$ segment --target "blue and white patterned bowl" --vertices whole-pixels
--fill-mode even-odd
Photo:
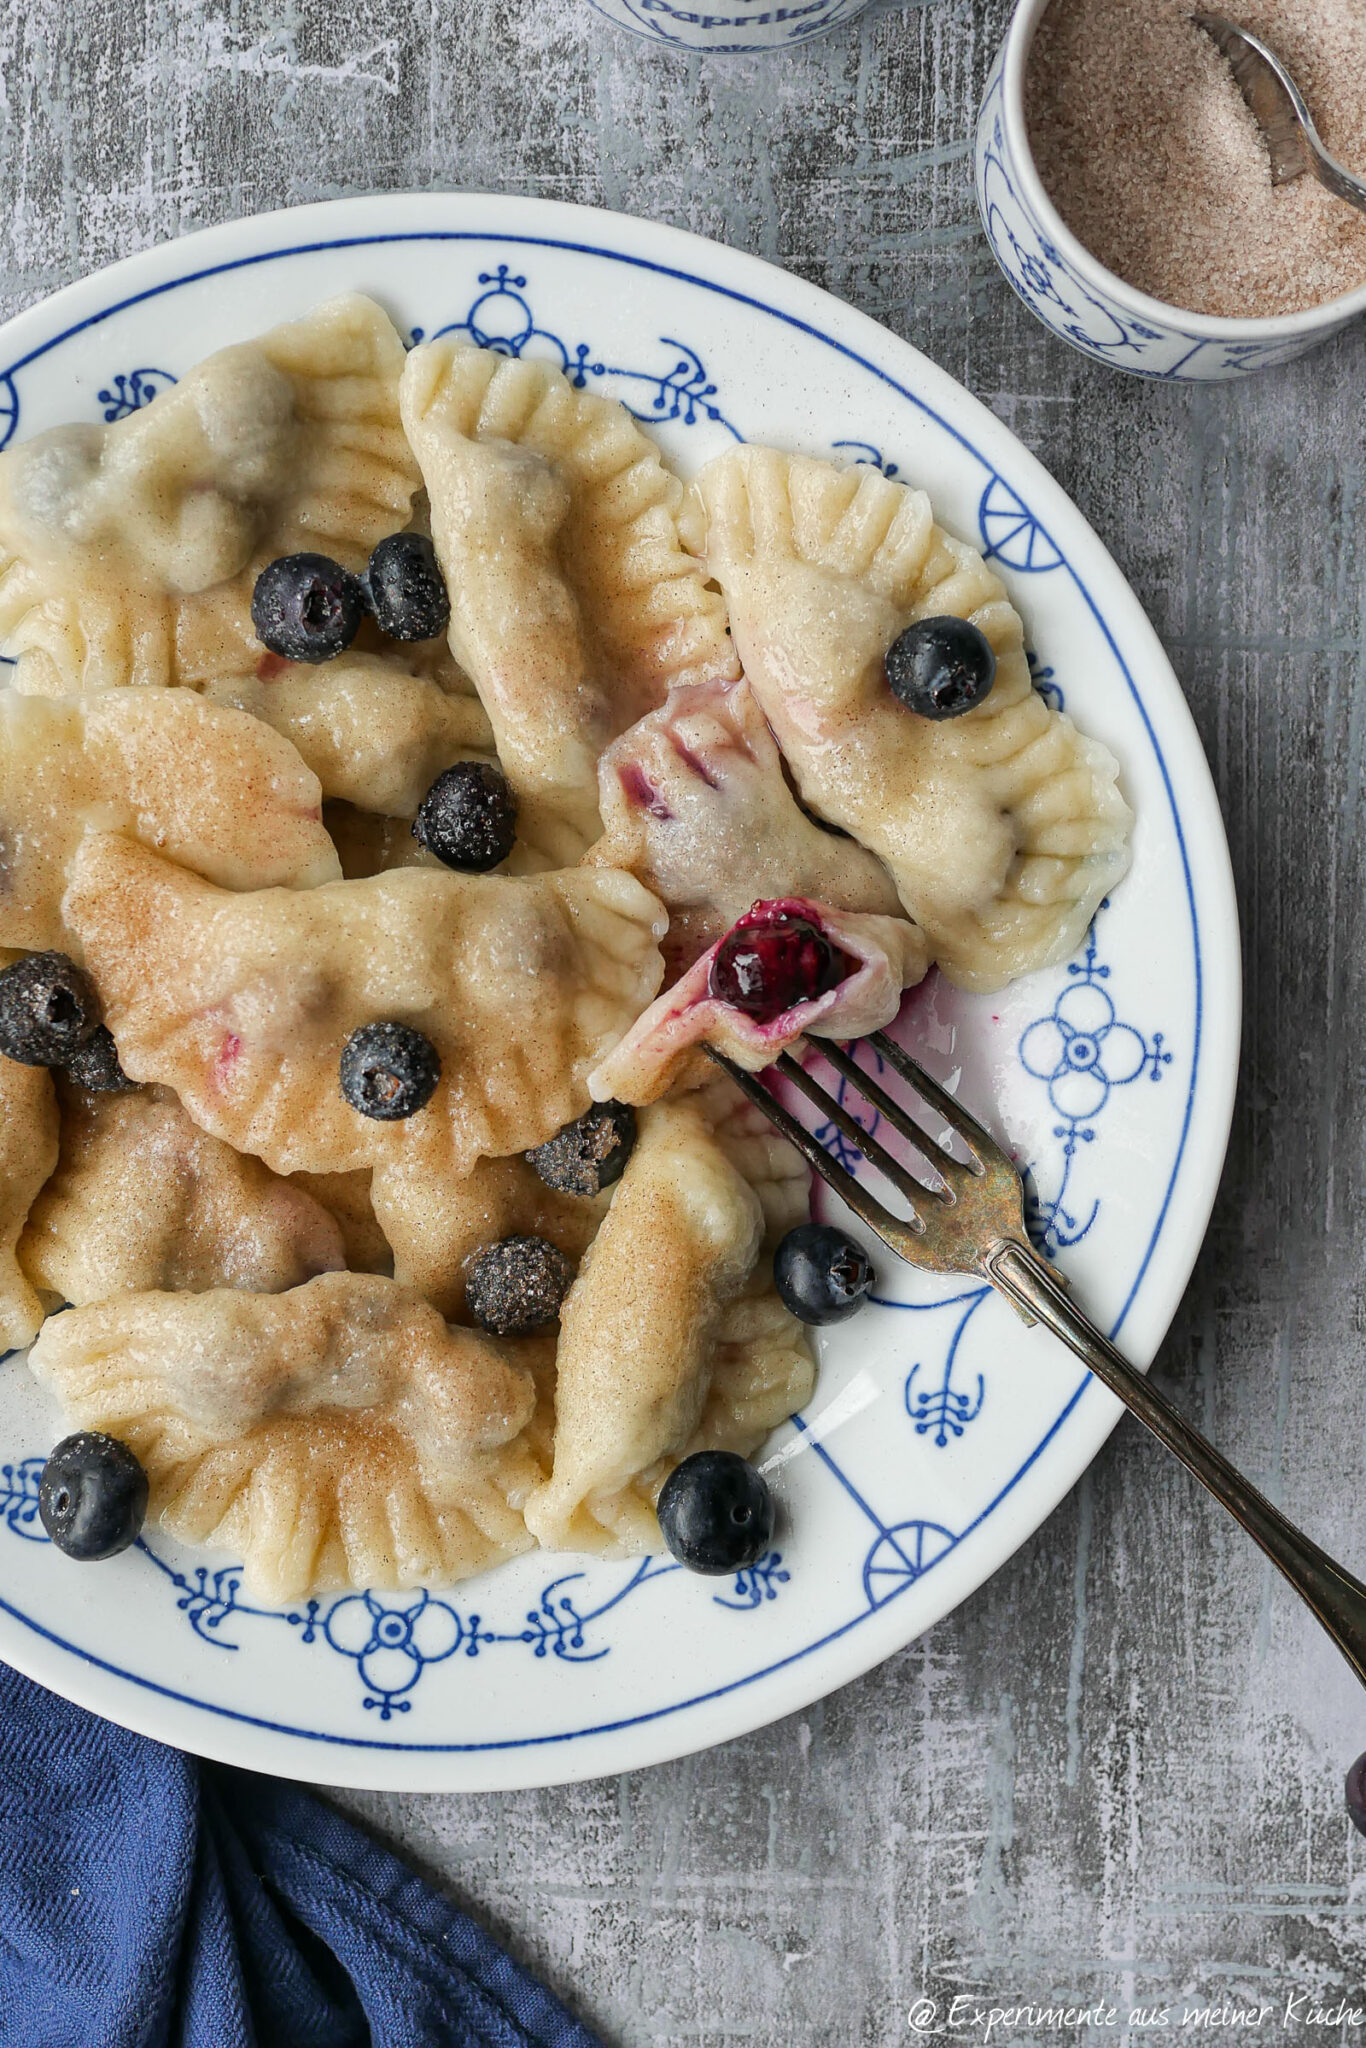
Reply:
[[[1020,0],[989,79],[977,127],[975,158],[978,202],[989,243],[1006,277],[1027,306],[1054,333],[1089,356],[1128,372],[1155,379],[1200,382],[1235,378],[1288,361],[1321,344],[1366,311],[1366,287],[1303,312],[1279,317],[1237,319],[1184,312],[1132,287],[1101,265],[1069,230],[1045,190],[1029,147],[1024,110],[1024,87],[1031,46],[1049,0]]]
[[[689,0],[591,0],[591,4],[611,21],[638,34],[674,47],[720,54],[738,54],[787,47],[822,34],[856,16],[870,0],[717,0],[714,6],[689,4]]]
[[[1077,956],[990,997],[966,997],[933,976],[911,996],[900,1026],[926,1063],[1002,1133],[1029,1175],[1032,1233],[1133,1358],[1150,1359],[1178,1302],[1209,1216],[1231,1115],[1240,1018],[1237,917],[1218,806],[1186,703],[1149,624],[1104,548],[1059,488],[995,416],[905,343],[853,309],[751,257],[647,221],[509,196],[392,194],[237,221],[140,254],[59,294],[0,329],[0,447],[65,420],[115,420],[149,402],[205,354],[349,288],[376,294],[409,337],[453,332],[507,355],[540,357],[631,408],[683,475],[741,438],[822,452],[925,486],[942,518],[997,564],[1027,624],[1037,689],[1115,751],[1137,819],[1133,868]],[[820,1334],[821,1380],[808,1411],[778,1432],[764,1455],[782,1515],[775,1551],[730,1581],[697,1580],[663,1559],[612,1561],[538,1553],[436,1593],[338,1593],[275,1610],[251,1600],[232,1556],[184,1549],[153,1528],[132,1551],[95,1568],[75,1565],[43,1539],[36,1479],[62,1420],[19,1360],[0,1373],[0,1656],[52,1688],[160,1739],[266,1771],[397,1790],[488,1789],[615,1773],[722,1740],[802,1707],[905,1643],[969,1594],[1029,1535],[1084,1469],[1121,1411],[1062,1349],[981,1288],[881,1263],[875,1301],[854,1322]]]

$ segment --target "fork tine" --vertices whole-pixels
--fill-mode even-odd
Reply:
[[[822,1055],[882,1116],[885,1120],[917,1149],[951,1190],[957,1190],[964,1181],[977,1178],[981,1169],[975,1164],[964,1164],[928,1135],[903,1106],[890,1097],[873,1076],[860,1066],[848,1048],[824,1040],[820,1048]]]
[[[929,1187],[912,1175],[875,1140],[850,1112],[815,1081],[790,1054],[784,1053],[776,1063],[777,1067],[843,1134],[853,1145],[898,1191],[910,1203],[916,1222],[922,1221],[915,1205],[929,1196],[940,1199],[940,1191]]]
[[[909,1083],[978,1157],[982,1166],[997,1162],[1013,1171],[1011,1163],[987,1128],[917,1062],[881,1030],[867,1035],[865,1042],[874,1047],[903,1079]]]
[[[754,1105],[796,1147],[808,1164],[892,1250],[902,1257],[913,1257],[905,1241],[914,1241],[925,1228],[917,1216],[907,1221],[893,1216],[820,1145],[813,1135],[752,1075],[713,1046],[702,1047],[714,1063],[721,1067]]]

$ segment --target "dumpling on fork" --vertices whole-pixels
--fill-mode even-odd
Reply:
[[[432,532],[452,597],[449,645],[474,682],[492,722],[499,756],[521,806],[521,835],[554,862],[572,862],[598,837],[597,760],[601,748],[679,685],[736,676],[722,603],[681,545],[676,521],[682,490],[629,412],[616,401],[582,389],[545,362],[509,358],[443,337],[410,353],[401,384],[402,417],[430,496]]]
[[[555,1391],[554,1469],[550,1478],[526,1503],[527,1526],[545,1547],[639,1553],[662,1548],[653,1502],[672,1464],[692,1450],[711,1447],[748,1453],[810,1396],[815,1371],[803,1332],[755,1274],[765,1228],[760,1200],[713,1136],[702,1097],[685,1095],[645,1110],[635,1148],[561,1313]]]
[[[413,868],[305,891],[269,890],[236,896],[213,887],[116,834],[90,834],[77,857],[63,912],[82,945],[127,1073],[172,1087],[201,1128],[265,1160],[278,1173],[349,1171],[403,1162],[458,1177],[478,1159],[532,1148],[589,1107],[588,1073],[623,1034],[660,985],[663,911],[634,878],[610,870],[572,871],[519,879]],[[380,1121],[352,1107],[339,1087],[340,1056],[352,1032],[377,1022],[399,1022],[424,1034],[440,1057],[440,1080],[426,1105],[402,1120]]]
[[[406,526],[419,479],[398,416],[397,392],[405,352],[395,328],[377,304],[355,295],[332,300],[298,321],[212,355],[145,406],[113,424],[57,427],[0,455],[0,645],[19,660],[15,680],[21,690],[61,694],[122,684],[191,684],[253,668],[261,652],[249,615],[255,577],[270,559],[302,549],[323,552],[359,573],[379,539]]]
[[[60,1081],[61,1143],[59,1160],[29,1213],[17,1254],[22,1271],[36,1287],[78,1305],[149,1289],[197,1292],[228,1286],[260,1293],[276,1293],[348,1264],[343,1232],[331,1213],[312,1195],[196,1127],[169,1089],[94,1094]]]
[[[800,897],[758,902],[646,1010],[588,1078],[595,1099],[644,1104],[697,1076],[694,1048],[711,1044],[748,1071],[758,1072],[807,1035],[846,1041],[886,1025],[898,1014],[903,990],[922,980],[928,965],[924,935],[906,919],[848,913]]]
[[[788,785],[773,734],[746,681],[683,688],[625,732],[603,755],[598,770],[604,834],[586,859],[630,870],[664,901],[671,913],[667,955],[680,968],[720,937],[758,897],[803,896],[847,910],[897,916],[901,908],[895,887],[881,862],[845,834],[824,829],[802,810]]]
[[[340,863],[322,820],[320,784],[287,740],[241,711],[209,703],[189,690],[101,692],[75,698],[43,699],[0,690],[0,943],[33,950],[69,949],[71,939],[59,908],[73,861],[88,823],[120,828],[226,888],[305,887],[340,878]]]
[[[694,487],[704,523],[707,567],[723,588],[743,668],[809,807],[880,856],[946,975],[963,988],[986,991],[1074,952],[1101,900],[1126,872],[1131,813],[1117,785],[1118,764],[1032,689],[1020,621],[999,579],[978,553],[937,527],[926,496],[867,467],[839,468],[827,461],[743,446],[706,465]],[[987,699],[963,715],[935,722],[903,708],[887,685],[883,661],[893,641],[912,621],[949,614],[968,619],[987,637],[998,665]]]
[[[196,1295],[159,1292],[130,1293],[50,1319],[29,1362],[77,1427],[104,1430],[130,1444],[149,1475],[152,1514],[175,1537],[224,1548],[242,1561],[253,1595],[281,1603],[339,1587],[409,1587],[448,1584],[531,1546],[519,1510],[540,1472],[522,1437],[537,1400],[533,1367],[545,1363],[543,1342],[508,1343],[448,1327],[435,1309],[390,1279],[332,1272],[280,1294],[262,1295],[223,1289]]]

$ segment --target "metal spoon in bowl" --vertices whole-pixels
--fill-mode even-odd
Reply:
[[[1220,15],[1196,11],[1190,19],[1210,36],[1229,63],[1236,81],[1269,146],[1273,187],[1288,183],[1310,170],[1330,192],[1366,212],[1366,181],[1348,172],[1326,149],[1300,91],[1275,53],[1257,36]]]

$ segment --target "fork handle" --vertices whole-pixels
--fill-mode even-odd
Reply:
[[[1017,1307],[1053,1331],[1128,1407],[1238,1521],[1314,1613],[1361,1680],[1366,1685],[1366,1588],[1302,1533],[1228,1462],[1128,1360],[1113,1346],[1072,1301],[1060,1276],[1028,1245],[1008,1241],[996,1247],[986,1262],[985,1277]]]

